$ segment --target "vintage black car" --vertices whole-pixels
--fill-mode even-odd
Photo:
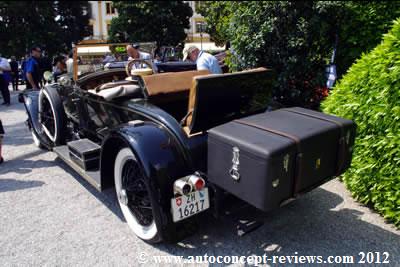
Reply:
[[[273,76],[271,71],[263,68],[233,73],[213,75],[205,71],[186,71],[149,74],[117,68],[88,74],[75,81],[68,77],[61,78],[58,83],[49,84],[39,91],[27,91],[22,95],[28,116],[28,124],[35,142],[40,147],[50,149],[100,191],[114,186],[122,212],[129,226],[138,237],[150,243],[176,240],[178,231],[197,214],[210,208],[217,212],[222,207],[221,202],[228,193],[263,211],[270,211],[342,173],[349,167],[356,128],[351,121],[300,108],[273,110],[269,101],[270,91]]]

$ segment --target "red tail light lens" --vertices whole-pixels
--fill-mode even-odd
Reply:
[[[203,189],[205,185],[205,180],[200,177],[195,175],[191,175],[193,176],[190,176],[189,181],[195,189],[196,190],[198,191]]]
[[[199,178],[197,182],[196,180],[195,186],[196,190],[201,190],[203,189],[205,185],[205,181],[204,180],[200,178],[200,180]]]

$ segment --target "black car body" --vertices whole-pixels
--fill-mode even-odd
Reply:
[[[36,144],[53,150],[65,161],[100,191],[115,185],[121,208],[127,221],[137,236],[148,242],[158,242],[162,240],[176,240],[178,233],[190,219],[185,219],[211,206],[217,211],[220,206],[218,201],[227,191],[207,180],[207,162],[208,130],[231,121],[257,114],[263,114],[271,108],[268,104],[270,84],[273,80],[272,72],[263,68],[231,74],[208,75],[206,71],[193,71],[158,73],[148,76],[135,76],[127,75],[125,69],[116,68],[89,74],[82,77],[75,82],[68,77],[60,78],[59,83],[48,85],[40,91],[28,91],[23,94],[23,99],[28,115],[29,126]],[[333,177],[322,177],[318,184],[322,182]],[[233,160],[233,168],[238,168],[239,163]]]

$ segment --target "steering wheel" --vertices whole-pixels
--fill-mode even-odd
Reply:
[[[143,69],[144,72],[146,72],[146,74],[153,74],[153,67],[151,62],[143,59],[132,59],[134,60],[130,60],[126,66],[126,72],[129,78],[131,76],[132,68],[135,66],[136,69],[136,64],[142,65],[142,64],[146,65],[147,68]],[[151,72],[151,73],[148,72],[152,71]],[[140,69],[142,69],[141,67]]]

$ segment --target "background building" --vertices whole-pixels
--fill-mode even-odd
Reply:
[[[88,1],[91,5],[91,18],[89,23],[92,27],[92,32],[91,36],[83,41],[84,43],[107,42],[109,29],[112,18],[118,16],[118,12],[113,6],[113,1]],[[187,34],[186,45],[195,44],[200,48],[206,50],[221,50],[224,48],[216,47],[214,43],[210,41],[210,34],[204,33],[205,27],[205,21],[204,17],[197,13],[199,6],[207,2],[202,1],[184,1],[189,4],[193,11],[193,15],[190,19],[190,28],[185,30]]]
[[[92,27],[92,35],[88,41],[92,40],[99,41],[106,41],[108,38],[108,34],[111,21],[112,17],[118,16],[117,10],[113,6],[112,1],[89,1],[91,8],[91,13],[92,17],[89,22]]]
[[[198,10],[199,6],[206,3],[207,2],[201,1],[184,1],[189,4],[193,11],[193,15],[190,19],[190,28],[186,30],[187,36],[187,42],[210,42],[210,38],[209,34],[205,33],[204,34],[205,26],[205,18],[196,12]]]

